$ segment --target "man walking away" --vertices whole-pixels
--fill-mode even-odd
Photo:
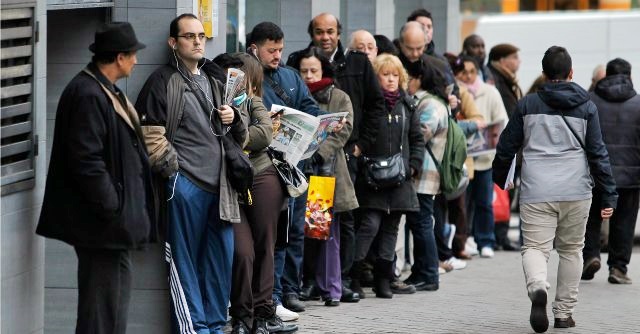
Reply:
[[[591,99],[597,107],[600,124],[602,125],[603,139],[611,158],[611,163],[619,197],[615,215],[611,217],[608,243],[609,247],[607,263],[609,267],[609,282],[613,284],[632,284],[631,280],[627,275],[627,268],[629,264],[633,246],[633,241],[640,200],[640,97],[634,89],[631,79],[631,64],[624,59],[616,58],[606,65],[606,77],[597,82],[595,89],[591,94]],[[585,247],[583,251],[584,263],[582,279],[591,280],[600,267],[600,234],[602,222],[596,205],[592,205],[587,224]],[[603,196],[596,188],[593,195],[595,200]]]
[[[601,217],[607,219],[611,216],[616,205],[617,196],[606,147],[603,142],[598,117],[598,110],[586,91],[571,81],[573,73],[571,58],[565,47],[552,46],[546,51],[542,61],[543,72],[547,81],[536,94],[528,95],[518,102],[510,120],[499,140],[496,156],[493,162],[493,180],[501,187],[505,187],[508,171],[515,154],[522,148],[522,190],[520,199],[523,240],[522,258],[528,294],[532,304],[530,318],[530,324],[537,333],[547,331],[549,324],[546,312],[548,282],[547,277],[547,262],[554,243],[559,257],[556,298],[552,305],[556,328],[574,327],[573,312],[577,302],[578,287],[582,268],[582,251],[588,212],[595,180],[595,188],[603,194],[599,204]]]

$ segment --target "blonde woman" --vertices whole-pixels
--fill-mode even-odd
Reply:
[[[376,58],[373,65],[385,99],[386,115],[380,119],[377,136],[373,146],[367,152],[367,159],[389,158],[401,152],[406,178],[398,185],[385,188],[375,188],[365,181],[368,177],[361,175],[357,178],[356,193],[362,212],[361,224],[356,236],[356,248],[355,261],[352,271],[352,288],[358,292],[363,262],[377,234],[379,238],[375,251],[378,256],[374,265],[374,289],[378,298],[392,298],[391,282],[394,278],[393,262],[395,254],[395,247],[401,215],[408,212],[417,212],[419,208],[418,199],[411,180],[421,169],[424,156],[424,140],[420,127],[419,114],[414,111],[412,99],[405,92],[408,81],[408,76],[397,56],[385,54]],[[402,285],[405,291],[415,292],[415,288]],[[360,172],[363,173],[366,168],[362,168]]]

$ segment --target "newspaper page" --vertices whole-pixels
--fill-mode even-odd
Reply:
[[[489,123],[486,128],[480,129],[474,134],[467,139],[467,156],[473,157],[491,153],[495,153],[499,137],[505,126],[505,121],[497,121],[499,122]]]
[[[319,120],[319,124],[318,128],[315,133],[312,140],[307,149],[301,158],[302,160],[310,158],[317,150],[322,142],[330,135],[334,132],[342,120],[342,118],[347,116],[349,112],[340,112],[338,113],[333,113],[320,115],[317,117]]]
[[[231,105],[233,99],[242,93],[246,89],[244,80],[245,74],[244,72],[238,69],[234,68],[229,68],[227,74],[227,81],[225,87],[224,104]]]
[[[283,109],[284,111],[280,118],[281,123],[270,145],[273,149],[283,152],[286,161],[295,166],[302,158],[313,138],[319,125],[319,118],[288,107],[275,104],[273,104],[270,111],[279,111]]]

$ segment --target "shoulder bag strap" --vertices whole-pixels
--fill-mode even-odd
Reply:
[[[285,91],[268,75],[264,75],[264,79],[279,97],[284,101],[287,106],[291,107],[292,105],[291,97],[287,95]]]
[[[577,140],[579,143],[582,149],[586,152],[585,146],[582,141],[574,130],[570,125],[565,117],[564,113],[561,113],[561,115],[565,123],[571,132]]]

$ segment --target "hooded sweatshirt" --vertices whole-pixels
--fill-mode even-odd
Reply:
[[[599,118],[603,134],[603,138],[610,156],[613,174],[618,188],[640,188],[640,96],[635,91],[630,77],[626,75],[613,75],[604,78],[598,82],[591,97],[598,109]]]
[[[495,183],[503,187],[513,155],[522,147],[521,193],[520,202],[531,203],[584,200],[592,197],[592,187],[597,187],[603,194],[602,208],[615,208],[617,198],[607,150],[603,142],[596,107],[590,100],[587,92],[575,83],[569,82],[545,83],[537,94],[530,94],[518,102],[511,119],[499,140],[496,156],[493,163]]]

